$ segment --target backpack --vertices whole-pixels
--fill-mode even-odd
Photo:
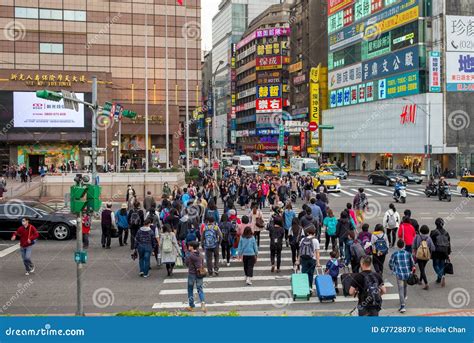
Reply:
[[[237,224],[236,220],[232,220],[234,221],[231,221],[231,225],[230,234],[232,236],[236,236],[237,232]]]
[[[367,207],[368,203],[367,196],[363,193],[362,192],[359,196],[358,207],[361,209],[365,209]]]
[[[195,228],[193,228],[192,226],[188,228],[185,240],[187,244],[188,243],[193,241],[197,241],[197,234]]]
[[[314,247],[313,243],[312,238],[305,237],[301,243],[300,245],[300,249],[299,254],[300,252],[300,257],[311,258],[314,256]]]
[[[302,234],[304,229],[300,228],[300,231],[298,236],[295,236],[294,233],[291,237],[290,235],[290,245],[293,246],[297,246],[301,239]]]
[[[213,249],[217,247],[218,245],[218,239],[217,232],[214,225],[213,227],[206,226],[206,227],[203,233],[203,245],[205,249]]]
[[[362,303],[364,307],[369,307],[381,309],[382,303],[382,298],[380,293],[379,286],[378,282],[375,276],[372,272],[366,274],[364,273],[364,286],[365,288],[364,293],[365,297]]]
[[[436,238],[436,242],[435,247],[436,245],[436,252],[447,254],[449,253],[449,249],[450,243],[449,241],[447,232],[445,232],[443,233],[438,230],[438,234],[439,233]]]
[[[388,248],[387,243],[385,239],[385,234],[381,236],[383,237],[378,237],[376,241],[375,242],[374,247],[378,255],[383,255],[387,254],[389,249]]]
[[[391,214],[389,212],[388,217],[388,227],[391,229],[393,229],[397,227],[397,221],[395,217],[395,213]]]
[[[326,231],[329,236],[335,236],[336,232],[337,224],[337,220],[335,217],[331,217],[333,218],[328,219],[327,223],[327,227]]]
[[[141,224],[140,216],[138,212],[139,211],[134,210],[131,215],[130,218],[130,224],[134,226],[140,226]]]
[[[427,261],[430,260],[431,256],[431,253],[428,245],[426,240],[422,240],[416,252],[416,259],[419,260]]]
[[[354,254],[350,254],[353,256],[351,256],[354,262],[359,263],[361,258],[366,255],[367,255],[367,252],[360,243],[355,243],[352,245]]]
[[[171,253],[172,251],[172,246],[173,248],[172,242],[172,238],[170,234],[165,234],[164,237],[162,245],[162,252],[167,253]]]
[[[371,254],[372,249],[372,245],[370,240],[369,235],[363,235],[361,242],[361,245],[364,249],[366,254]],[[369,243],[369,245],[365,249],[367,243]]]
[[[328,274],[333,278],[337,277],[339,274],[339,269],[340,267],[337,261],[335,261],[337,262],[329,261],[327,266]]]

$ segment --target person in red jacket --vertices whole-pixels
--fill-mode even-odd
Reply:
[[[29,218],[25,217],[22,220],[22,226],[20,226],[12,236],[11,240],[14,241],[18,235],[20,238],[20,249],[23,262],[25,266],[26,271],[25,275],[29,275],[35,271],[35,267],[31,259],[32,247],[35,243],[39,236],[37,229],[30,223]]]
[[[398,238],[403,240],[405,244],[405,250],[411,253],[412,253],[412,247],[414,240],[416,236],[416,232],[414,227],[411,223],[410,217],[406,216],[403,219],[398,231]]]

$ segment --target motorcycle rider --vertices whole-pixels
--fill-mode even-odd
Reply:
[[[396,181],[394,188],[394,192],[393,196],[396,198],[400,197],[400,190],[404,185],[400,178],[398,178],[397,176]]]
[[[445,177],[442,176],[439,181],[438,184],[438,193],[440,196],[444,196],[445,192],[445,187],[449,186],[448,185],[447,180],[446,182]]]

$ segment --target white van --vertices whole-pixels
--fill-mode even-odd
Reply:
[[[313,174],[319,171],[319,167],[318,163],[315,159],[311,158],[292,158],[291,160],[290,158],[290,163],[291,173],[298,173],[299,175],[306,176],[312,174]]]
[[[240,155],[242,156],[233,156],[232,159],[232,166],[236,169],[241,169],[246,172],[249,173],[253,173],[256,171],[256,167],[257,167],[253,162],[252,158],[248,156],[244,155]]]

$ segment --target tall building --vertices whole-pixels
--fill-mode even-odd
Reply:
[[[403,167],[413,171],[439,174],[441,170],[473,166],[473,112],[472,108],[473,70],[469,65],[473,51],[468,29],[474,21],[472,1],[413,0],[399,1],[349,1],[331,1],[328,6],[328,55],[329,109],[323,112],[323,124],[334,126],[334,130],[323,136],[323,150],[328,158],[344,160],[351,169],[361,169],[364,161],[368,169],[374,169],[377,162],[381,168]]]
[[[273,4],[278,4],[282,0],[222,0],[219,6],[219,12],[214,16],[212,27],[213,39],[212,58],[212,69],[216,76],[216,114],[218,115],[216,129],[214,135],[217,149],[225,149],[229,141],[226,133],[230,127],[228,125],[231,113],[231,62],[232,46],[240,40],[249,23],[269,6]]]
[[[290,4],[277,4],[269,7],[251,22],[242,39],[235,45],[235,52],[232,58],[232,106],[231,121],[236,123],[232,125],[231,139],[235,141],[237,154],[260,154],[277,156],[278,150],[280,125],[284,119],[290,125],[290,119],[287,115],[289,108],[288,70],[290,63],[290,43],[289,39],[290,33],[289,22]],[[293,146],[290,135],[284,143]],[[296,137],[299,133],[294,130],[290,134]],[[299,139],[292,139],[298,143],[294,145],[299,147]]]
[[[185,70],[185,57],[186,36],[188,49],[189,113],[199,104],[201,72],[201,45],[199,31],[201,0],[185,0],[186,8],[175,1],[155,0],[128,0],[120,1],[90,0],[26,1],[2,0],[0,24],[0,124],[3,129],[0,140],[1,164],[27,164],[35,170],[41,164],[58,166],[71,161],[81,167],[90,165],[89,154],[82,149],[91,145],[91,112],[81,106],[78,113],[65,110],[62,105],[35,98],[34,91],[41,89],[59,90],[63,89],[76,92],[80,98],[91,101],[91,80],[93,75],[99,78],[98,101],[101,106],[107,101],[114,102],[138,113],[136,120],[123,119],[121,142],[122,162],[130,166],[141,167],[145,156],[145,64],[148,63],[149,137],[152,165],[164,164],[166,160],[165,93],[165,47],[168,42],[169,66],[170,158],[175,166],[178,160],[183,133],[182,124],[186,117]],[[108,149],[99,158],[99,165],[107,160],[112,163],[118,161],[118,124],[112,119],[101,117],[99,121],[99,147]],[[168,38],[165,37],[165,17],[168,13]],[[147,59],[145,59],[145,31],[148,36]]]

